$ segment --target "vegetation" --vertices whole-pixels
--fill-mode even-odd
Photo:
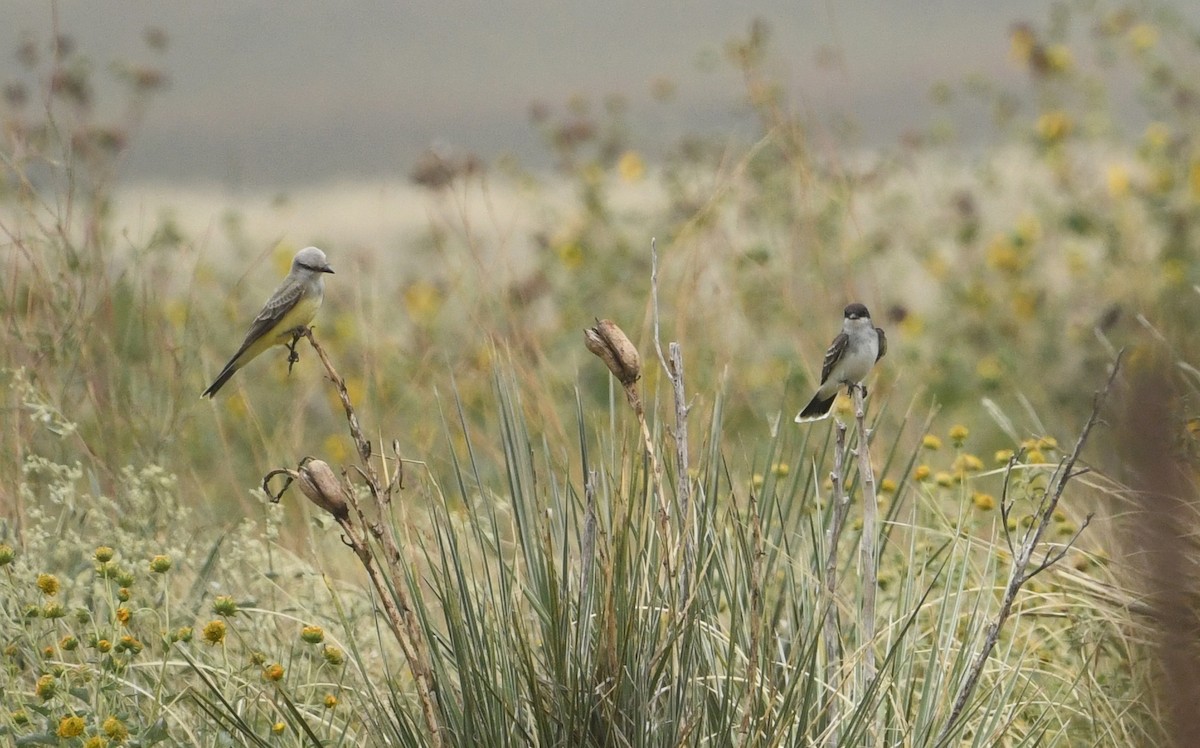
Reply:
[[[211,406],[197,397],[265,293],[271,272],[246,258],[269,257],[281,275],[296,246],[262,247],[231,219],[220,239],[187,235],[166,216],[146,243],[113,221],[119,159],[165,76],[154,66],[117,66],[129,97],[117,123],[100,119],[87,60],[63,38],[20,50],[38,89],[6,87],[0,213],[4,253],[2,379],[6,417],[0,438],[0,734],[19,745],[1165,745],[1194,737],[1196,572],[1197,347],[1188,325],[1200,291],[1200,37],[1168,11],[1057,5],[1047,23],[1014,26],[1011,49],[1028,82],[1015,93],[977,79],[933,92],[941,121],[900,147],[863,158],[850,138],[824,150],[767,72],[772,53],[764,24],[728,44],[760,136],[745,145],[686,138],[652,168],[623,123],[620,99],[534,111],[558,165],[552,179],[506,165],[431,160],[414,177],[444,206],[501,181],[518,186],[542,216],[526,237],[439,216],[420,239],[358,252],[318,236],[336,268],[315,332],[290,376],[283,353],[244,370]],[[792,425],[846,300],[866,301],[891,342],[865,400],[839,399],[833,421]],[[985,149],[967,148],[953,122],[980,107],[995,115]],[[641,361],[599,361],[588,352],[623,329]],[[1117,120],[1110,101],[1122,81],[1138,80],[1139,116]],[[213,240],[244,256],[217,267],[198,251]],[[146,52],[153,60],[167,40],[150,32]],[[1103,423],[1088,435],[1099,390]]]

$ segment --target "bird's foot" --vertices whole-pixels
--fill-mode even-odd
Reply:
[[[290,375],[293,367],[300,359],[296,346],[306,330],[306,328],[300,328],[293,332],[291,341],[285,344],[289,351],[288,360],[288,374]]]

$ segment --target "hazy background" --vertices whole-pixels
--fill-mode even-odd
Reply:
[[[487,160],[509,153],[534,168],[548,158],[528,115],[531,103],[540,101],[558,110],[576,93],[598,101],[610,93],[628,98],[630,126],[649,157],[685,132],[737,134],[749,130],[739,74],[724,58],[725,43],[760,17],[772,27],[772,66],[811,118],[820,121],[842,112],[860,125],[860,143],[881,145],[931,121],[930,86],[941,81],[958,82],[974,71],[1013,81],[1019,73],[1008,64],[1008,31],[1014,20],[1044,20],[1047,4],[1033,0],[1000,3],[914,0],[829,2],[770,0],[567,3],[526,0],[494,2],[372,0],[345,4],[311,0],[280,3],[215,0],[199,3],[2,0],[4,25],[0,35],[0,81],[20,80],[25,74],[14,53],[24,39],[48,40],[56,23],[101,70],[115,59],[156,64],[169,74],[169,87],[153,101],[126,157],[122,181],[204,185],[225,190],[272,190],[335,182],[404,178],[422,152],[433,146],[475,153]],[[147,26],[165,30],[170,42],[162,56],[150,52],[141,38]],[[651,86],[663,78],[675,84],[675,95],[665,103],[653,100]]]

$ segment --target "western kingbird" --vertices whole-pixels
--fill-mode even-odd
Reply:
[[[241,368],[272,346],[287,344],[312,320],[322,303],[324,287],[323,274],[334,272],[328,263],[325,254],[317,247],[308,247],[299,251],[293,259],[290,272],[266,303],[251,325],[241,346],[225,366],[216,379],[201,395],[211,397]]]
[[[820,386],[811,400],[795,418],[797,423],[822,419],[828,415],[841,385],[851,387],[860,383],[869,373],[876,362],[885,355],[887,348],[886,337],[882,329],[874,327],[868,310],[862,303],[852,303],[845,307],[842,331],[835,338],[824,356]]]

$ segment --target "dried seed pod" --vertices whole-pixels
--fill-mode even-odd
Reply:
[[[585,344],[588,350],[601,359],[622,384],[628,387],[640,378],[641,366],[640,357],[636,348],[622,330],[612,320],[598,320],[596,325],[585,330]]]
[[[297,476],[301,491],[315,504],[340,520],[348,518],[348,509],[343,488],[328,464],[318,459],[309,459],[301,464]]]

